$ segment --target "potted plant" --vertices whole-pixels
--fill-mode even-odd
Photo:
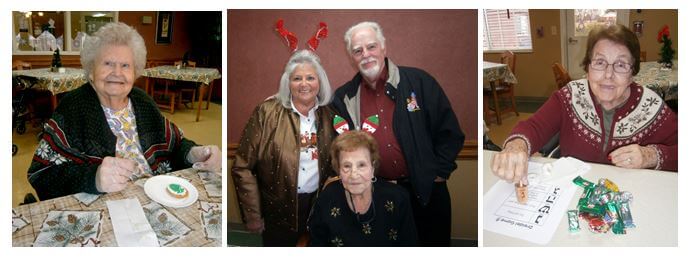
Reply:
[[[669,70],[673,67],[673,60],[675,51],[672,47],[672,41],[670,37],[670,34],[668,25],[664,25],[660,31],[657,37],[657,41],[662,44],[659,55],[661,56],[658,62],[662,64],[662,69]]]

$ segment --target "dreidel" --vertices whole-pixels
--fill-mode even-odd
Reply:
[[[528,192],[527,185],[524,185],[521,180],[515,185],[516,194],[518,203],[522,204],[526,204],[528,200]]]

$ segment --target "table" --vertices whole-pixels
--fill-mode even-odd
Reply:
[[[158,78],[171,80],[188,81],[201,83],[198,88],[199,93],[197,114],[196,119],[197,123],[199,120],[204,91],[208,91],[208,100],[206,108],[208,109],[210,102],[211,91],[210,88],[210,84],[213,80],[221,78],[220,72],[215,68],[189,67],[178,69],[177,67],[170,65],[163,66],[160,66],[144,69],[143,76],[147,77],[146,82],[146,92],[150,93],[153,83],[151,83],[150,78]]]
[[[610,232],[603,234],[597,234],[590,232],[585,222],[580,221],[581,230],[577,235],[573,235],[568,232],[568,226],[566,213],[562,218],[553,237],[547,246],[678,246],[678,174],[674,172],[669,172],[650,170],[631,170],[608,165],[588,163],[593,168],[583,176],[586,180],[596,183],[599,178],[607,178],[616,183],[621,191],[630,191],[634,197],[634,201],[629,205],[637,228],[628,229],[626,235],[615,235]],[[485,246],[538,246],[526,241],[483,230],[483,241]],[[498,180],[491,172],[490,165],[492,157],[495,152],[485,150],[483,156],[483,196]],[[567,210],[575,209],[583,190],[579,188],[575,193]],[[533,157],[531,161],[542,162],[552,162],[556,159]]]
[[[79,194],[71,195],[20,206],[13,209],[13,231],[16,223],[15,219],[20,219],[17,224],[30,223],[12,234],[12,246],[32,246],[41,231],[42,226],[52,221],[45,221],[51,211],[86,211],[101,212],[101,234],[95,242],[99,246],[118,246],[115,237],[106,201],[130,198],[137,198],[143,207],[153,229],[158,236],[168,240],[164,246],[201,246],[220,247],[222,243],[221,239],[222,227],[221,212],[222,208],[220,192],[221,186],[220,174],[204,172],[198,173],[193,169],[185,169],[167,174],[189,180],[197,189],[199,193],[198,200],[193,204],[184,208],[172,208],[162,206],[148,198],[142,186],[146,179],[141,179],[128,185],[126,189],[118,192],[101,195],[88,205],[78,201]],[[175,229],[164,233],[163,228],[174,228],[178,225],[182,230],[180,235]],[[161,245],[164,240],[160,240]]]
[[[37,89],[50,91],[52,95],[51,100],[52,107],[54,110],[57,106],[57,99],[55,95],[76,89],[86,83],[87,81],[84,75],[84,70],[79,68],[65,68],[65,73],[54,72],[50,72],[50,68],[39,68],[41,69],[18,70],[13,70],[12,75],[30,83],[28,86]]]
[[[660,70],[661,65],[655,61],[647,62],[642,62],[640,65],[640,70],[636,76],[634,76],[634,81],[643,86],[652,89],[662,97],[665,101],[674,99],[678,99],[678,62],[675,59],[672,70]]]
[[[497,122],[497,124],[501,125],[501,118],[495,82],[498,80],[501,80],[507,83],[513,84],[517,84],[517,80],[514,74],[506,64],[496,63],[485,61],[483,61],[483,80],[490,82],[490,87],[495,103],[495,111]],[[484,105],[485,105],[484,112],[489,112],[489,107],[488,102],[485,98]],[[487,119],[488,114],[486,114],[485,117]]]

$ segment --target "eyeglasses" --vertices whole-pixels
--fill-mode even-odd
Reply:
[[[369,43],[365,48],[360,46],[358,47],[357,47],[351,51],[352,56],[356,57],[360,57],[365,53],[373,52],[377,50],[380,46],[380,44],[378,43]]]
[[[590,66],[593,69],[599,71],[605,71],[609,65],[612,65],[613,70],[615,73],[619,73],[623,74],[628,73],[632,71],[632,66],[631,64],[619,61],[611,64],[605,60],[601,59],[596,59],[591,61]]]
[[[342,173],[349,174],[353,172],[355,170],[362,174],[366,172],[370,169],[370,165],[369,165],[365,163],[358,163],[355,165],[350,164],[346,163],[348,164],[342,164],[340,167]]]

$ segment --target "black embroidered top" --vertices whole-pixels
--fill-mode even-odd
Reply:
[[[83,192],[97,194],[95,179],[96,172],[104,157],[115,155],[116,138],[110,129],[96,93],[91,85],[87,83],[65,95],[52,116],[44,125],[44,131],[28,171],[28,179],[42,200]],[[182,131],[173,123],[163,117],[152,99],[141,89],[134,87],[128,95],[131,101],[136,118],[139,140],[144,155],[155,175],[190,167],[193,165],[186,160],[186,156],[195,143],[183,137]]]
[[[345,196],[345,191],[341,182],[337,181],[330,184],[321,192],[312,210],[308,223],[311,239],[310,246],[417,246],[417,235],[408,193],[399,186],[388,182],[378,181],[373,184],[374,188],[372,205],[365,214],[357,216],[350,208]]]

